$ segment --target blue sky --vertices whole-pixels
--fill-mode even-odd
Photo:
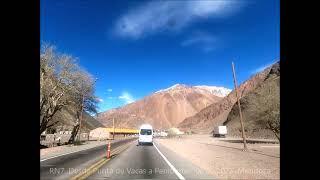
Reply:
[[[280,58],[280,19],[279,0],[227,0],[169,1],[119,0],[115,1],[95,0],[72,0],[68,1],[58,0],[41,0],[41,7],[40,24],[41,32],[40,36],[41,42],[48,42],[54,44],[60,52],[67,53],[79,58],[79,64],[92,74],[98,78],[96,90],[96,94],[101,100],[99,107],[99,111],[121,106],[139,99],[156,91],[180,83],[190,85],[208,85],[221,86],[232,89],[233,85],[231,66],[231,62],[235,61],[237,77],[240,84],[252,75]]]

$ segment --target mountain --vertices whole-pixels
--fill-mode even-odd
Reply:
[[[235,91],[233,90],[226,96],[220,101],[212,104],[194,115],[183,120],[178,126],[181,130],[191,130],[195,132],[204,133],[208,133],[212,132],[214,126],[221,125],[225,122],[227,118],[229,113],[237,100]],[[253,76],[248,80],[241,84],[238,88],[239,95],[241,98],[246,96],[247,94],[255,89],[269,77],[272,68],[269,67]]]
[[[273,65],[269,73],[264,82],[260,84],[257,88],[249,93],[244,97],[240,101],[241,106],[242,114],[244,118],[244,124],[247,137],[256,138],[276,138],[273,132],[266,128],[268,120],[277,120],[277,122],[280,122],[280,66],[278,62],[277,64]],[[232,108],[226,120],[223,124],[227,126],[230,135],[235,136],[241,136],[240,131],[241,127],[239,117],[239,107],[235,104]]]
[[[195,86],[189,86],[182,84],[177,84],[168,88],[160,90],[142,99],[120,108],[114,109],[98,114],[98,120],[107,127],[112,127],[112,120],[114,117],[116,127],[137,128],[143,123],[148,123],[157,128],[169,128],[177,126],[179,123],[187,117],[192,116],[210,104],[215,103],[221,100],[223,95],[226,95],[230,90],[224,88],[218,87],[203,86],[199,87]]]
[[[228,95],[232,90],[222,87],[210,86],[203,85],[199,86],[194,86],[200,90],[208,91],[212,93],[217,96],[222,97],[224,97]]]
[[[53,122],[59,121],[59,123],[58,123],[52,127],[51,127],[49,131],[50,131],[53,129],[58,132],[61,130],[68,131],[72,131],[73,128],[76,122],[76,115],[75,108],[72,107],[72,106],[68,106],[63,108],[54,115],[52,121]],[[83,117],[82,126],[81,128],[82,132],[87,132],[93,129],[100,127],[104,127],[104,125],[97,120],[97,119],[85,112],[83,112]]]

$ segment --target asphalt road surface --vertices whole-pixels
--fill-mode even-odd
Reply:
[[[130,139],[113,143],[111,147],[114,149],[125,144],[130,146],[118,154],[113,155],[111,159],[100,167],[97,171],[90,175],[87,179],[216,179],[209,175],[201,169],[182,157],[158,143],[156,138],[153,146],[147,145],[140,145],[139,147],[136,139]],[[75,176],[93,164],[104,158],[106,155],[106,146],[105,145],[70,154],[57,157],[40,162],[40,179],[69,179]]]
[[[214,179],[214,177],[210,176],[202,170],[190,162],[171,151],[160,144],[158,144],[156,138],[153,146],[148,145],[144,145],[138,146],[137,143],[131,145],[125,150],[118,155],[114,157],[99,169],[93,174],[86,179]]]
[[[78,174],[81,170],[85,169],[92,164],[106,156],[106,145],[102,145],[97,147],[70,154],[65,155],[57,157],[40,162],[40,179],[68,179]],[[124,139],[126,140],[121,140],[111,143],[113,149],[114,148],[133,141],[137,139]]]

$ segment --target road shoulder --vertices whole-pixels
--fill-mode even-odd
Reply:
[[[189,136],[184,138],[180,138],[158,139],[159,143],[168,149],[178,154],[183,158],[188,160],[204,170],[209,174],[220,179],[280,179],[280,163],[279,146],[275,144],[248,144],[250,152],[242,152],[243,144],[226,142],[210,137],[202,136]]]
[[[190,161],[188,159],[184,158],[175,152],[171,150],[164,146],[163,145],[158,139],[155,139],[156,146],[158,147],[158,148],[166,157],[173,165],[179,172],[181,175],[187,179],[216,179],[211,175],[210,175],[204,170]]]
[[[109,141],[112,143],[114,143],[125,140],[126,139],[120,139],[118,140],[114,140],[96,141],[91,141],[85,142],[85,144],[77,146],[71,145],[66,145],[48,148],[42,149],[40,149],[40,162],[57,157],[65,155],[83,151],[90,149],[99,147],[107,145]],[[127,139],[131,139],[132,138],[127,138]]]

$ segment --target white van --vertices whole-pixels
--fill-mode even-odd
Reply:
[[[215,128],[214,126],[213,135],[215,137],[225,137],[227,133],[227,127],[225,126],[216,126]]]
[[[148,124],[145,124],[141,126],[139,132],[139,136],[138,143],[139,145],[146,144],[152,144],[153,146],[153,130],[152,126]]]

